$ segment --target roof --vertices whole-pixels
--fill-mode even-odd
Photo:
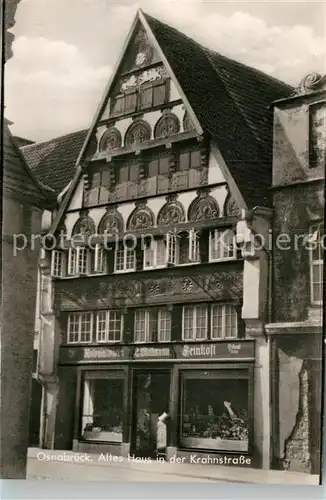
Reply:
[[[76,171],[76,161],[87,134],[87,130],[75,132],[53,139],[47,141],[25,146],[20,148],[31,170],[37,179],[43,184],[52,188],[57,195],[64,189],[74,176]]]
[[[33,174],[29,168],[25,159],[16,143],[14,138],[9,128],[7,119],[5,120],[3,130],[3,161],[4,165],[3,172],[3,185],[6,192],[27,200],[31,205],[43,208],[50,206],[53,199],[53,191],[43,186]]]
[[[230,171],[246,202],[249,206],[268,204],[268,190],[272,182],[272,164],[273,112],[269,105],[277,99],[283,98],[293,93],[292,87],[259,71],[206,48],[175,29],[146,14],[143,14],[204,130],[214,138]],[[259,188],[255,182],[259,178]]]
[[[23,138],[18,136],[14,136],[14,138],[15,142],[18,147],[22,147],[28,145],[33,144],[36,142],[25,138]]]

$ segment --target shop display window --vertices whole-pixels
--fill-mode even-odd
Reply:
[[[180,445],[185,447],[199,449],[234,452],[248,452],[249,421],[248,417],[249,397],[249,387],[248,380],[244,378],[227,378],[225,373],[222,379],[217,371],[198,372],[185,374],[182,378],[182,396]]]
[[[119,372],[103,372],[95,371],[85,373],[83,385],[84,392],[82,422],[82,438],[86,440],[113,442],[122,442],[122,424],[124,383],[123,374]]]

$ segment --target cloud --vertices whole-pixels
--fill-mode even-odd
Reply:
[[[31,26],[28,36],[19,36],[14,45],[14,57],[7,65],[7,117],[16,123],[12,129],[15,133],[39,140],[45,139],[89,126],[93,117],[112,69],[120,53],[123,42],[138,7],[175,27],[204,45],[225,55],[262,70],[269,74],[294,85],[298,84],[303,76],[312,71],[325,72],[325,41],[321,36],[317,36],[311,27],[302,24],[290,25],[267,24],[265,20],[248,12],[238,11],[228,14],[208,3],[197,0],[165,0],[124,4],[76,0],[63,5],[66,11],[55,9],[55,2],[47,3],[46,9],[40,11],[39,2],[34,3],[42,22],[42,36],[31,36]],[[34,0],[29,0],[24,8],[32,9]],[[56,20],[50,24],[51,16]],[[54,39],[56,34],[61,40]]]
[[[41,38],[18,37],[14,45],[14,59],[8,62],[6,78],[6,102],[11,104],[7,109],[6,116],[14,122],[12,129],[15,134],[22,135],[35,140],[43,140],[57,136],[89,126],[104,88],[112,70],[110,66],[102,66],[94,67],[87,61],[76,47],[61,41],[53,41]]]

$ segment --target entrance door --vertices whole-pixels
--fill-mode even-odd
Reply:
[[[155,371],[148,370],[144,371],[138,371],[134,373],[133,420],[132,428],[133,432],[132,441],[132,451],[135,455],[143,457],[155,457],[157,448],[157,429],[158,417],[164,412],[168,413],[169,409],[170,375],[169,371]],[[162,437],[161,435],[159,446],[162,448]]]

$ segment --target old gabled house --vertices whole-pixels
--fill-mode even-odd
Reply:
[[[291,87],[262,73],[205,48],[174,29],[139,11],[132,26],[114,73],[78,155],[75,174],[62,196],[62,201],[53,221],[47,247],[42,256],[40,306],[41,313],[38,375],[43,384],[42,443],[44,447],[82,451],[109,451],[115,454],[146,456],[155,455],[158,446],[157,421],[162,412],[168,414],[166,435],[160,444],[167,458],[174,455],[187,456],[192,453],[229,456],[248,455],[253,466],[270,467],[270,396],[268,392],[270,372],[270,342],[265,333],[265,324],[270,321],[269,248],[252,244],[255,232],[268,237],[271,226],[272,140],[272,102],[289,96],[293,91]],[[28,151],[37,153],[37,144],[24,148],[24,155]]]
[[[273,269],[272,277],[273,301],[271,323],[266,326],[266,331],[271,340],[272,388],[272,460],[274,467],[320,474],[322,377],[322,314],[324,274],[323,267],[323,254],[325,246],[324,228],[326,135],[326,78],[312,73],[304,78],[298,88],[290,97],[276,101],[273,105],[274,113],[273,193],[274,222]]]

